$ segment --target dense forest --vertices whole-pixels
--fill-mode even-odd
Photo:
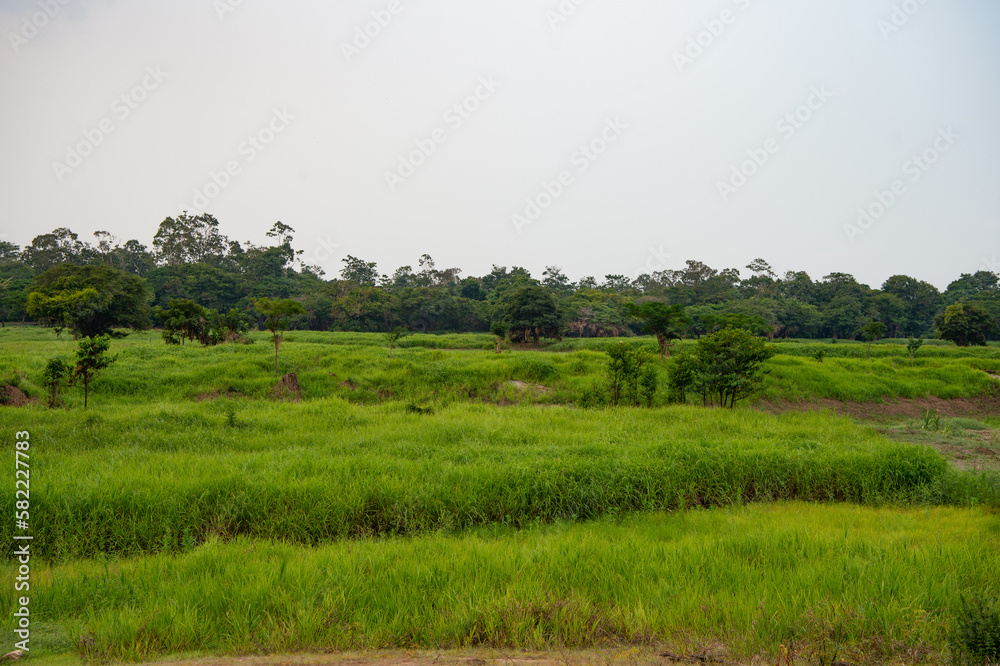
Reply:
[[[379,272],[376,262],[347,255],[336,278],[302,261],[302,251],[293,249],[293,228],[277,221],[267,233],[271,245],[242,244],[223,235],[214,216],[183,214],[163,220],[149,247],[136,240],[122,241],[101,230],[90,243],[65,227],[35,237],[26,248],[0,241],[0,321],[32,322],[29,294],[57,266],[107,266],[141,279],[149,306],[166,308],[171,300],[186,299],[221,313],[235,311],[259,317],[252,308],[257,298],[295,299],[305,311],[292,326],[317,330],[451,332],[490,331],[491,322],[502,320],[516,294],[523,314],[527,310],[541,322],[535,330],[543,335],[581,337],[633,335],[643,330],[643,320],[635,315],[635,306],[653,300],[685,308],[684,334],[698,336],[734,319],[768,337],[857,338],[871,322],[883,322],[888,337],[936,336],[947,312],[986,315],[985,339],[996,339],[1000,304],[997,275],[987,271],[959,275],[943,293],[931,284],[906,275],[891,276],[877,289],[860,283],[849,273],[832,273],[816,280],[803,271],[790,271],[779,277],[764,259],[755,259],[743,269],[715,269],[697,260],[688,260],[682,269],[657,271],[632,278],[622,275],[583,278],[573,283],[557,266],[548,266],[539,278],[522,267],[495,266],[486,276],[463,276],[460,268],[438,268],[430,255],[422,255],[415,266],[400,266],[390,274]]]

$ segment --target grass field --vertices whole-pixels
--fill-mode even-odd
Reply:
[[[380,335],[291,332],[281,349],[279,373],[296,372],[303,392],[301,401],[274,398],[273,346],[263,333],[250,345],[168,347],[151,331],[113,342],[118,361],[94,383],[86,411],[77,388],[66,391],[64,408],[0,407],[0,431],[9,443],[15,430],[31,431],[32,618],[38,654],[72,653],[91,660],[137,660],[181,652],[245,653],[337,649],[476,647],[531,649],[631,645],[696,654],[710,648],[739,659],[788,657],[791,663],[829,663],[835,653],[863,663],[944,658],[959,599],[967,593],[1000,595],[1000,476],[989,466],[959,464],[961,451],[997,451],[999,350],[927,345],[913,364],[900,344],[875,344],[870,361],[857,343],[825,344],[823,363],[811,356],[820,343],[784,342],[771,362],[760,406],[826,400],[872,404],[901,399],[974,400],[986,410],[975,418],[943,418],[933,432],[914,421],[869,426],[827,411],[722,410],[657,402],[656,408],[582,409],[580,394],[602,378],[605,340],[566,340],[541,350],[515,349],[495,355],[492,335],[409,336],[390,358]],[[74,343],[42,329],[0,329],[0,378],[39,400],[45,359],[72,356]],[[0,481],[4,515],[14,514],[13,474]],[[11,585],[0,585],[0,611],[9,622],[16,598]],[[0,538],[10,543],[15,524],[4,519]],[[15,561],[0,565],[12,580]]]
[[[496,338],[482,334],[408,336],[390,360],[386,345],[379,334],[296,332],[287,334],[279,359],[280,373],[296,372],[306,398],[339,397],[354,403],[373,404],[390,400],[442,404],[461,402],[575,404],[585,389],[599,380],[605,364],[606,339],[568,340],[545,349],[580,347],[575,351],[545,353],[528,349],[491,353]],[[829,356],[822,363],[810,357],[817,344],[783,343],[776,345],[779,352],[768,364],[769,375],[761,399],[807,401],[821,398],[863,402],[915,397],[971,398],[1000,396],[1000,348],[964,349],[931,345],[922,349],[912,366],[903,344],[873,345],[873,359],[864,359],[864,345],[847,343],[823,345]],[[257,398],[266,397],[277,380],[273,372],[273,347],[267,334],[255,333],[256,345],[240,345],[167,347],[155,331],[132,335],[112,345],[120,359],[93,386],[94,403],[111,400],[119,404],[192,400],[221,393]],[[0,329],[0,380],[15,378],[30,395],[41,396],[40,377],[47,359],[55,354],[70,359],[75,345],[66,335],[60,341],[48,329]],[[628,342],[656,350],[652,338],[635,338]],[[82,405],[82,397],[71,391],[66,400],[70,406]],[[661,384],[666,385],[666,364],[658,364]],[[665,391],[660,392],[658,404],[665,402]]]
[[[498,526],[457,535],[435,534],[413,539],[367,539],[306,548],[264,540],[211,541],[185,554],[65,563],[47,570],[36,586],[33,603],[46,610],[37,630],[39,653],[75,650],[91,660],[142,660],[161,653],[198,651],[237,653],[428,646],[441,648],[471,646],[537,649],[609,645],[655,646],[681,654],[711,652],[728,658],[793,653],[808,663],[829,663],[835,655],[853,663],[941,662],[952,617],[961,595],[973,590],[1000,590],[1000,534],[996,515],[977,510],[941,509],[898,510],[779,502],[736,509],[647,514],[580,524],[559,523],[516,531]],[[6,613],[11,606],[12,591],[0,590],[0,605]]]

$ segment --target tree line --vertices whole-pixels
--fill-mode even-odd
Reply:
[[[717,269],[691,259],[682,268],[648,272],[637,276],[609,275],[570,280],[558,266],[549,266],[537,277],[522,267],[495,266],[484,276],[464,276],[460,268],[439,268],[429,254],[388,274],[380,272],[376,262],[348,255],[336,277],[302,261],[303,252],[293,248],[294,228],[277,221],[266,234],[271,244],[241,243],[222,234],[218,220],[209,214],[191,215],[186,212],[162,221],[149,246],[133,239],[124,242],[101,230],[88,242],[65,226],[35,237],[26,248],[0,240],[0,323],[38,321],[51,324],[55,312],[75,312],[76,321],[92,321],[76,334],[87,336],[109,329],[108,322],[120,327],[164,326],[186,301],[201,308],[194,316],[211,329],[209,318],[231,316],[263,328],[267,316],[254,307],[262,299],[296,301],[301,307],[289,327],[319,330],[390,332],[402,329],[417,332],[486,332],[501,321],[512,342],[538,342],[540,337],[604,337],[654,333],[668,352],[671,338],[697,337],[735,325],[765,337],[865,339],[878,321],[888,337],[944,337],[960,344],[978,344],[998,337],[1000,278],[987,270],[958,276],[943,293],[930,283],[905,275],[891,276],[876,290],[845,273],[832,273],[816,280],[803,271],[789,271],[779,277],[765,259],[755,259],[742,269]]]

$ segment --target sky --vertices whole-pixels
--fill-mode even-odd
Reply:
[[[97,229],[150,245],[160,221],[183,211],[212,213],[229,238],[263,244],[270,226],[279,220],[295,229],[293,245],[334,278],[347,254],[375,262],[384,274],[431,254],[439,268],[458,266],[465,275],[484,275],[494,265],[527,267],[536,277],[555,264],[573,279],[681,268],[688,258],[751,275],[744,266],[761,256],[779,273],[804,270],[814,278],[843,271],[876,288],[890,275],[907,274],[943,288],[962,273],[1000,268],[1000,3],[988,0],[686,0],[375,0],[371,1],[265,0],[0,0],[0,239],[25,246],[34,236],[67,226],[89,242]]]

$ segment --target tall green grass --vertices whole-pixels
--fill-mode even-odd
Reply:
[[[59,558],[175,551],[217,535],[280,539],[303,544],[376,535],[402,535],[496,523],[520,527],[537,520],[589,519],[608,514],[779,499],[837,500],[873,504],[886,502],[995,503],[1000,495],[998,479],[957,474],[930,448],[892,442],[847,420],[824,413],[788,413],[776,416],[750,410],[708,410],[691,407],[594,411],[560,407],[504,407],[460,404],[426,415],[409,413],[400,403],[364,407],[328,398],[305,403],[237,402],[232,413],[225,404],[162,403],[106,406],[89,410],[0,412],[0,431],[30,430],[32,445],[32,521],[38,557]],[[13,515],[13,477],[0,480],[0,508]],[[0,522],[0,539],[10,538],[11,522]]]
[[[455,535],[433,534],[414,539],[370,539],[306,548],[269,541],[212,541],[180,555],[68,563],[40,571],[32,581],[33,654],[72,651],[89,660],[148,660],[165,653],[196,651],[233,654],[356,649],[477,647],[542,649],[641,644],[688,655],[721,642],[728,660],[758,656],[770,663],[788,652],[806,663],[830,663],[835,657],[851,663],[945,663],[948,638],[963,593],[1000,591],[1000,539],[997,516],[979,510],[939,509],[900,510],[792,503],[734,509],[636,516],[584,524],[559,523],[515,532],[500,527]],[[7,618],[13,609],[15,593],[5,585],[0,588],[0,613]],[[14,565],[0,566],[8,580]]]
[[[528,349],[492,354],[493,336],[472,334],[438,336],[417,334],[403,339],[406,345],[391,358],[379,334],[290,332],[280,352],[280,371],[297,373],[306,399],[336,397],[355,403],[370,404],[392,401],[447,404],[457,402],[576,404],[588,388],[601,381],[607,359],[601,351],[608,339],[591,339],[570,354]],[[823,346],[830,357],[823,363],[796,352],[816,346],[781,342],[778,354],[766,366],[770,372],[762,397],[774,400],[808,401],[821,398],[865,402],[932,396],[947,398],[996,397],[1000,382],[989,374],[1000,375],[1000,360],[969,349],[932,347],[912,365],[901,344],[879,345],[871,360],[865,360],[862,345],[841,343]],[[167,347],[154,331],[132,335],[112,345],[119,360],[96,380],[92,388],[95,402],[133,403],[194,400],[207,396],[232,393],[253,398],[265,398],[278,379],[273,373],[273,348],[267,334],[255,333],[256,345],[239,345]],[[0,328],[0,381],[16,376],[23,389],[35,397],[42,397],[41,379],[46,360],[52,356],[72,357],[74,344],[65,334],[60,341],[49,330]],[[82,406],[80,391],[64,391],[67,404],[74,408]],[[629,342],[656,350],[652,338],[638,338]],[[667,364],[656,363],[661,385],[666,386]],[[666,403],[666,390],[661,390],[655,404]],[[859,354],[836,356],[848,347]],[[538,385],[527,390],[513,381]]]

